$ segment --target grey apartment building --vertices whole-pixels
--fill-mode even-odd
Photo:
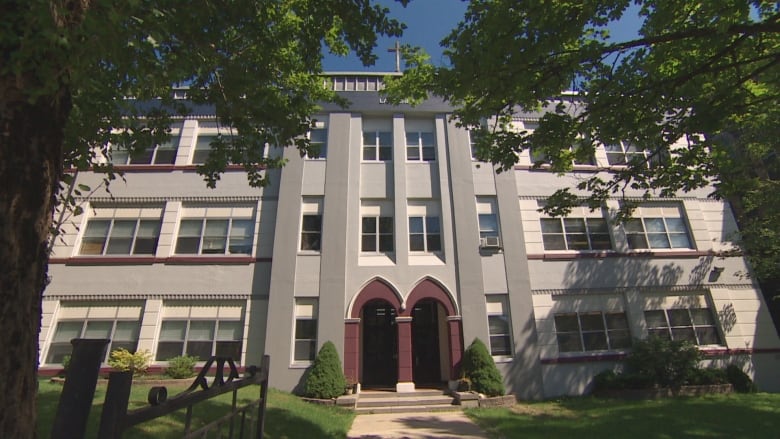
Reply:
[[[319,149],[318,157],[301,157],[297,149],[268,146],[268,154],[283,154],[289,163],[282,169],[267,171],[272,184],[262,189],[249,187],[242,169],[228,169],[214,189],[208,189],[194,167],[205,159],[214,136],[230,134],[205,107],[173,124],[171,143],[156,146],[142,157],[128,157],[117,150],[111,159],[126,175],[111,185],[111,196],[100,191],[81,201],[85,212],[66,221],[63,238],[55,243],[50,266],[51,282],[44,295],[40,361],[42,371],[58,369],[73,337],[111,338],[111,348],[149,349],[157,367],[176,355],[232,355],[240,365],[258,364],[263,353],[271,355],[271,386],[293,391],[322,344],[331,340],[340,352],[346,376],[366,387],[396,388],[399,392],[456,381],[463,350],[477,337],[487,344],[511,392],[526,399],[587,393],[595,373],[619,364],[634,339],[654,334],[697,343],[711,364],[740,364],[763,390],[780,391],[780,343],[761,293],[742,256],[726,255],[737,227],[728,204],[707,197],[707,189],[643,202],[630,222],[619,225],[611,218],[620,200],[609,201],[601,210],[577,209],[565,218],[548,218],[538,210],[558,187],[573,186],[584,176],[613,172],[643,150],[626,144],[600,146],[591,161],[575,164],[575,171],[563,177],[533,166],[530,151],[522,151],[515,169],[500,173],[473,158],[469,132],[450,121],[451,104],[432,98],[417,106],[389,104],[379,95],[383,74],[333,73],[323,80],[351,102],[347,109],[324,103],[308,136]],[[512,125],[532,131],[542,113],[517,113]],[[102,176],[81,171],[78,182],[97,187]]]

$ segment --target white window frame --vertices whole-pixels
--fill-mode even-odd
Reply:
[[[137,154],[135,157],[126,150],[112,147],[110,162],[116,166],[154,166],[175,165],[178,149],[180,145],[181,136],[177,129],[174,135],[173,132],[169,141],[155,145],[144,150],[144,154]],[[162,162],[158,162],[161,156],[160,153],[161,150],[166,151],[172,151],[172,156],[169,161]],[[148,156],[148,162],[137,162],[138,158]],[[147,154],[150,149],[152,154]]]
[[[315,118],[311,127],[306,136],[311,146],[319,145],[319,154],[316,156],[310,156],[308,152],[303,156],[307,160],[326,160],[328,151],[328,125],[323,121]]]
[[[300,252],[307,253],[320,253],[322,250],[323,224],[323,199],[320,197],[304,197],[302,203],[302,209],[300,226],[299,241],[298,247]],[[316,218],[319,224],[319,230],[309,229],[305,229],[307,226],[307,218],[311,219]],[[315,242],[318,244],[315,248],[307,245],[310,242]],[[308,237],[318,238],[313,241],[306,239]]]
[[[78,256],[94,257],[103,256],[119,256],[142,257],[155,256],[159,245],[163,209],[160,205],[135,207],[123,206],[96,206],[90,206],[93,213],[91,217],[86,218],[83,226],[78,247],[73,249]],[[130,247],[128,252],[108,252],[112,239],[130,239]],[[121,236],[117,235],[121,229],[116,227],[117,222],[134,222],[132,236]],[[135,253],[140,239],[154,240],[152,252]],[[101,222],[108,222],[105,233],[90,235],[95,232],[96,224]],[[100,242],[100,252],[85,252],[85,248],[90,245],[90,240],[94,246]],[[139,235],[142,225],[146,225],[144,235]],[[150,225],[153,226],[152,234],[148,235]]]
[[[253,206],[188,206],[183,208],[183,212],[178,224],[177,234],[173,244],[173,253],[177,256],[253,256],[255,248],[255,235],[256,231],[255,210]],[[217,222],[227,222],[227,228],[224,235],[207,235],[208,226]],[[224,247],[220,253],[204,247],[208,239],[224,237],[223,243]],[[180,247],[185,245],[184,239],[193,239],[197,237],[197,252],[187,251],[180,251]],[[184,230],[185,223],[193,224],[200,221],[199,234],[183,235],[190,232]],[[241,251],[232,252],[230,248],[247,239],[249,240],[249,252]],[[247,229],[236,227],[239,221],[248,225],[249,234],[235,235],[236,230]]]
[[[392,131],[375,130],[370,129],[363,131],[363,136],[362,157],[362,161],[367,162],[383,162],[392,161],[393,157],[393,135]],[[381,142],[383,136],[389,136],[389,143],[383,145]],[[367,158],[367,152],[372,152],[374,158]],[[373,143],[366,142],[371,139],[373,136]]]
[[[64,349],[55,355],[71,355],[69,354],[61,354],[65,349],[69,352],[72,347],[70,340],[73,338],[97,338],[94,336],[90,336],[88,332],[89,323],[107,323],[111,324],[111,328],[107,337],[110,341],[101,363],[106,363],[112,351],[116,349],[124,348],[131,352],[136,352],[139,338],[141,324],[139,320],[110,318],[93,318],[77,319],[68,318],[58,320],[53,333],[52,340],[49,344],[45,364],[61,364],[63,361],[51,361],[55,350]],[[57,341],[57,332],[62,324],[81,323],[81,329],[78,336],[74,337],[67,337],[67,340]],[[134,332],[135,338],[133,339],[120,340],[116,339],[117,335],[117,324],[136,324]]]
[[[578,353],[591,352],[620,351],[631,348],[631,340],[630,325],[626,312],[621,310],[613,311],[594,311],[568,312],[556,313],[553,317],[555,328],[557,346],[560,353]],[[599,329],[583,329],[583,317],[588,318],[595,317],[597,314],[600,318],[602,327]],[[589,348],[590,344],[587,337],[591,335],[596,336],[603,336],[606,347],[605,349]],[[559,327],[559,318],[575,318],[578,327],[574,330],[565,330]],[[579,349],[573,350],[563,350],[562,338],[576,336],[575,340],[579,342]],[[622,320],[626,322],[624,327],[610,327],[608,315],[622,316]],[[624,344],[619,343],[620,339],[628,341]],[[618,336],[620,333],[622,337]]]
[[[228,343],[232,350],[238,349],[238,358],[232,358],[237,363],[241,363],[245,347],[246,331],[245,319],[246,303],[242,301],[194,301],[190,302],[174,301],[168,301],[163,304],[160,322],[157,331],[154,356],[155,361],[166,362],[168,359],[161,359],[160,343],[182,343],[178,354],[166,357],[170,358],[179,355],[189,354],[188,345],[190,343],[210,341],[211,345],[209,356],[217,355],[221,343]],[[192,322],[202,323],[207,322],[213,323],[210,340],[200,339],[195,339],[191,336]],[[184,338],[166,339],[163,330],[166,322],[185,322]],[[225,338],[220,336],[220,324],[228,324],[239,330],[238,337]],[[205,362],[208,358],[199,358],[199,362]]]
[[[573,208],[569,215],[565,217],[551,217],[544,215],[540,215],[540,230],[543,248],[547,252],[563,251],[568,252],[591,252],[614,251],[615,247],[611,225],[603,210],[592,211],[586,206],[579,206]],[[577,242],[587,242],[587,248],[577,248]],[[560,240],[563,244],[563,248],[554,248]],[[544,207],[545,201],[538,201],[539,208]],[[597,244],[608,242],[608,247]],[[595,239],[601,236],[601,240]],[[577,236],[581,239],[576,240]],[[606,237],[606,241],[602,238]]]
[[[294,302],[295,310],[294,315],[292,333],[292,342],[290,358],[292,364],[311,364],[316,356],[317,352],[318,330],[318,318],[319,304],[318,298],[306,297],[307,298],[295,297]],[[313,325],[314,331],[314,338],[305,338],[299,335],[311,335],[309,334],[299,334],[299,322],[306,322],[307,325]],[[298,356],[299,352],[298,345],[306,343],[309,347],[309,353],[308,358],[301,358]]]
[[[504,294],[490,294],[486,296],[486,304],[488,324],[489,340],[489,348],[492,356],[502,358],[512,358],[514,349],[512,333],[512,323],[508,305],[508,295]],[[498,325],[491,324],[491,318],[502,320],[505,322],[506,333],[500,332],[494,332]],[[508,352],[499,351],[499,347],[493,340],[499,338],[504,339]]]
[[[623,229],[625,233],[628,246],[631,250],[695,250],[695,245],[685,213],[683,204],[663,204],[657,203],[643,205],[636,208],[632,218],[623,224]],[[660,245],[664,239],[668,246]],[[680,245],[683,237],[686,245]],[[642,246],[640,239],[644,242]]]
[[[719,330],[717,317],[712,308],[708,307],[696,307],[686,308],[672,307],[674,308],[656,309],[648,309],[644,311],[644,315],[647,326],[648,336],[654,335],[664,337],[671,340],[677,340],[681,338],[678,334],[682,334],[683,331],[688,332],[694,337],[682,337],[683,340],[687,340],[698,346],[723,346],[723,338]],[[689,324],[673,324],[671,313],[677,313],[685,311]],[[648,313],[662,314],[664,318],[664,325],[652,326],[648,318]],[[702,343],[702,334],[705,330],[711,334],[717,339],[717,343]],[[696,311],[701,311],[700,315],[706,315],[710,321],[706,323],[697,323],[697,320],[702,321],[694,316]]]
[[[500,238],[500,226],[496,197],[477,196],[476,200],[479,234],[480,240],[490,237]]]
[[[436,139],[434,131],[426,131],[408,130],[405,132],[406,160],[409,162],[432,162],[436,161]],[[424,143],[423,137],[427,137],[430,136],[431,141],[430,145]],[[410,151],[414,152],[417,157],[410,157]]]

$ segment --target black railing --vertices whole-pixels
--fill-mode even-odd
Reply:
[[[128,407],[132,382],[132,372],[110,372],[100,423],[98,438],[121,438],[124,432],[137,425],[172,413],[182,409],[186,410],[182,438],[206,438],[213,434],[226,438],[263,438],[264,418],[267,398],[270,357],[265,355],[260,367],[248,366],[241,378],[232,358],[212,356],[205,364],[189,388],[169,399],[166,387],[151,387],[148,396],[149,406],[128,412]],[[60,401],[52,435],[54,439],[84,437],[85,430],[100,365],[108,340],[73,340],[74,349],[71,364]],[[197,430],[192,430],[193,405],[228,392],[233,392],[231,412]],[[261,386],[259,398],[241,407],[238,406],[238,389],[256,384]],[[213,372],[214,377],[207,376]]]

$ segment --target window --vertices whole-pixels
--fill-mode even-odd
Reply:
[[[192,157],[192,164],[201,164],[205,163],[207,159],[212,148],[211,143],[217,140],[217,135],[198,135],[194,151]]]
[[[512,356],[512,351],[511,324],[508,309],[507,300],[507,296],[503,295],[490,295],[486,297],[491,355],[498,356]]]
[[[409,229],[410,251],[431,252],[441,251],[441,236],[440,231],[439,218],[435,216],[414,216],[409,218]]]
[[[474,160],[478,160],[477,153],[477,143],[479,139],[479,132],[470,130],[468,132],[471,157]]]
[[[111,162],[115,165],[147,165],[151,164],[158,165],[171,165],[175,163],[176,154],[179,143],[179,135],[173,137],[168,141],[151,147],[132,155],[125,149],[120,148],[112,149],[111,154]]]
[[[596,164],[595,156],[592,154],[585,156],[580,151],[581,146],[580,142],[578,142],[569,148],[573,156],[573,161],[574,165],[586,165],[595,166]],[[550,160],[545,152],[537,148],[530,149],[530,155],[531,163],[534,164],[538,162],[549,164]]]
[[[721,340],[712,312],[709,308],[684,308],[682,309],[648,310],[644,313],[649,335],[674,340],[684,340],[697,345],[721,345]]]
[[[388,161],[392,160],[392,132],[372,131],[363,131],[363,161]]]
[[[614,166],[638,165],[651,166],[656,166],[665,162],[669,154],[665,152],[655,152],[638,146],[628,141],[621,141],[617,143],[605,145],[606,154],[609,165]]]
[[[642,206],[636,209],[634,218],[627,221],[624,227],[630,249],[667,249],[682,248],[689,249],[693,248],[688,232],[681,206],[667,205],[659,205],[657,206]]]
[[[361,251],[366,252],[372,252],[387,253],[393,251],[393,217],[371,216],[362,216],[362,223]]]
[[[543,242],[545,250],[608,250],[612,248],[607,222],[602,218],[541,218],[541,225]]]
[[[586,312],[584,313],[574,313],[556,314],[554,318],[559,352],[577,352],[622,349],[631,347],[631,337],[625,312]]]
[[[313,197],[304,197],[302,204],[301,239],[300,249],[306,251],[315,251],[319,252],[321,248],[322,220],[322,199]]]
[[[432,132],[406,132],[407,158],[408,161],[435,161],[435,156],[434,137]]]
[[[477,205],[478,221],[480,240],[484,243],[487,238],[498,238],[499,234],[499,230],[496,203],[495,199],[492,197],[477,197]]]
[[[234,360],[240,361],[242,348],[243,324],[240,320],[198,319],[175,320],[171,319],[162,321],[156,355],[156,361],[165,361],[171,358],[182,355],[197,356],[200,361],[205,361],[213,355],[218,356],[230,357]]]
[[[306,156],[309,159],[325,159],[327,155],[327,128],[315,128],[310,130],[309,135],[310,149]]]
[[[136,352],[140,328],[140,321],[127,321],[108,319],[82,319],[80,320],[62,320],[58,322],[48,352],[46,363],[61,363],[64,357],[71,354],[72,348],[70,341],[75,338],[86,338],[109,339],[110,343],[102,362],[107,362],[108,356],[112,350],[123,348],[131,352]]]
[[[252,254],[254,221],[250,219],[236,219],[198,218],[196,219],[182,219],[176,244],[175,254]]]
[[[318,305],[317,299],[313,298],[297,298],[295,301],[295,331],[293,353],[293,362],[310,362],[314,360],[316,354],[317,338],[317,327]]]
[[[154,255],[158,244],[161,221],[158,217],[157,219],[90,219],[83,235],[79,255]]]

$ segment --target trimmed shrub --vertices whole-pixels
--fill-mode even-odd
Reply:
[[[465,351],[462,363],[463,376],[471,382],[471,389],[477,392],[482,393],[488,396],[497,396],[504,395],[505,390],[502,377],[484,343],[477,338],[471,344]]]
[[[141,350],[131,354],[127,349],[121,348],[112,351],[110,354],[108,363],[113,368],[120,371],[132,371],[134,377],[139,376],[144,374],[150,365],[152,356],[148,350]]]
[[[195,373],[194,369],[196,364],[200,359],[196,356],[181,355],[168,359],[168,367],[164,370],[164,375],[174,379],[182,379],[192,377]]]
[[[318,353],[311,368],[308,373],[304,387],[304,395],[308,397],[324,399],[334,398],[343,394],[346,386],[346,382],[339,356],[333,343],[328,340],[322,347]]]
[[[66,377],[69,370],[71,359],[71,355],[65,355],[62,359],[62,369],[63,367],[62,375]]]
[[[635,340],[632,346],[632,350],[625,359],[630,372],[648,379],[656,386],[677,388],[686,383],[697,368],[702,356],[697,347],[685,341],[676,341],[654,336],[642,340]]]
[[[687,384],[692,385],[710,385],[725,384],[729,382],[726,371],[725,369],[707,368],[701,368],[693,371],[688,380]]]
[[[732,364],[727,367],[725,372],[729,383],[731,383],[736,391],[742,393],[752,393],[757,392],[757,387],[749,376],[739,367]]]

